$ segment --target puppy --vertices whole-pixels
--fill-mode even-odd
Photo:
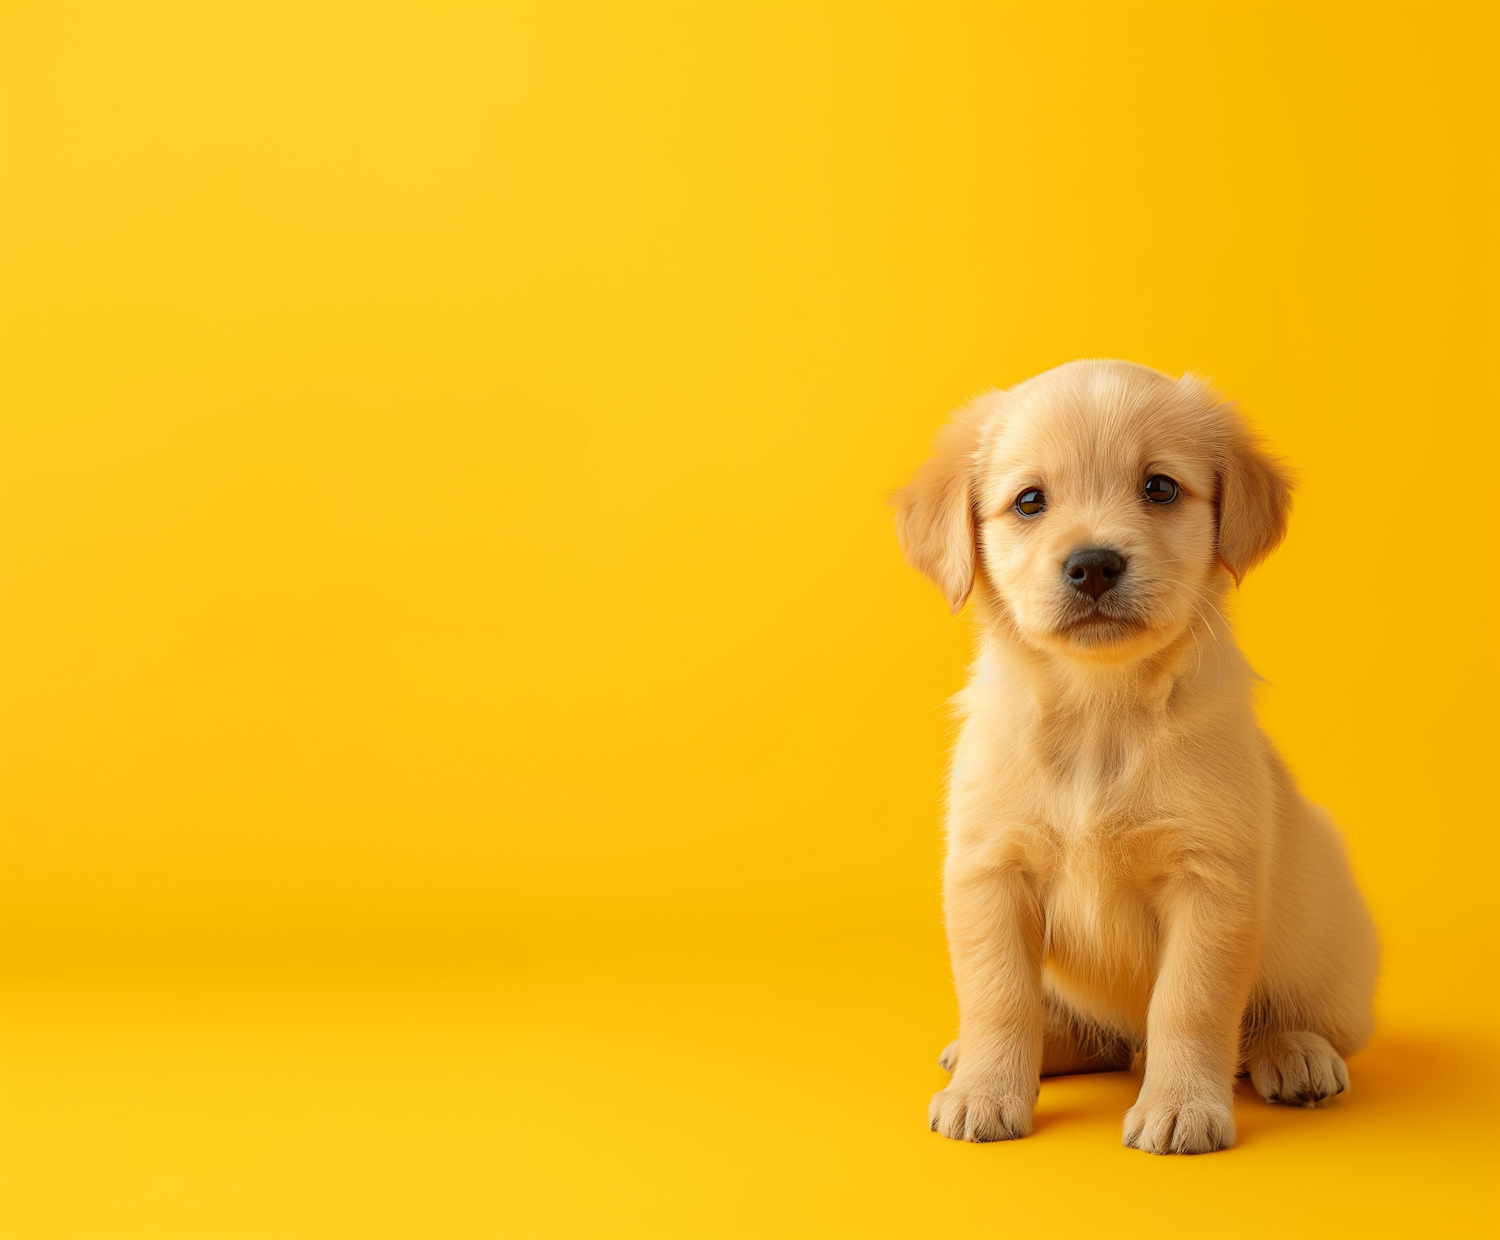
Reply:
[[[1262,451],[1235,410],[1201,383],[1121,361],[1078,361],[974,401],[939,435],[936,454],[897,496],[897,527],[905,557],[939,587],[956,613],[972,596],[980,645],[969,683],[956,699],[964,721],[950,771],[945,911],[960,1013],[959,1035],[940,1060],[953,1079],[931,1102],[931,1128],[949,1137],[984,1143],[1028,1134],[1041,1076],[1127,1068],[1144,1052],[1144,1084],[1124,1123],[1124,1144],[1153,1153],[1203,1153],[1234,1143],[1233,1084],[1243,1070],[1267,1101],[1312,1106],[1349,1088],[1344,1061],[1371,1033],[1377,938],[1329,819],[1303,798],[1253,716],[1251,672],[1221,612],[1222,596],[1283,539],[1290,502],[1284,470]]]

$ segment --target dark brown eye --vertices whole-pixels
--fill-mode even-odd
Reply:
[[[1046,508],[1046,499],[1044,493],[1038,489],[1028,489],[1020,494],[1015,503],[1015,509],[1024,516],[1031,517],[1037,515]]]
[[[1172,479],[1164,475],[1153,475],[1145,482],[1144,493],[1145,497],[1151,502],[1161,504],[1171,503],[1178,495],[1179,491],[1178,484]]]

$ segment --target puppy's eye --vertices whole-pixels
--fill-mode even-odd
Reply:
[[[1178,484],[1172,479],[1164,475],[1152,475],[1145,483],[1144,492],[1145,498],[1154,503],[1162,504],[1171,503],[1178,495],[1179,491]]]
[[[1015,502],[1015,509],[1024,516],[1031,517],[1037,515],[1046,508],[1046,499],[1044,493],[1038,489],[1028,489],[1020,494]]]

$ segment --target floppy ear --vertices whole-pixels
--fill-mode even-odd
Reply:
[[[1218,556],[1238,585],[1250,569],[1270,554],[1285,536],[1290,509],[1291,479],[1283,464],[1265,452],[1259,442],[1240,424],[1231,431],[1219,474],[1218,517]]]
[[[937,436],[934,455],[918,471],[913,480],[895,494],[897,538],[908,563],[931,579],[945,595],[953,614],[961,610],[973,586],[976,560],[976,535],[973,505],[973,474],[981,424],[987,409],[972,406],[960,412]]]

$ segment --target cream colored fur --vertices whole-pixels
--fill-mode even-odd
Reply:
[[[1233,1078],[1244,1069],[1265,1099],[1311,1106],[1348,1088],[1344,1061],[1368,1038],[1378,953],[1373,929],[1330,821],[1303,798],[1253,716],[1251,670],[1238,650],[1219,606],[1226,590],[1275,547],[1285,532],[1290,492],[1283,470],[1259,448],[1236,411],[1191,375],[1177,380],[1133,363],[1076,361],[972,403],[940,434],[936,455],[898,496],[898,530],[907,559],[936,582],[956,612],[972,596],[979,633],[979,655],[958,701],[964,721],[950,775],[945,905],[960,1012],[960,1035],[941,1060],[954,1077],[932,1100],[931,1126],[946,1136],[980,1142],[1025,1136],[1043,1075],[1124,1067],[1144,1052],[1144,1085],[1124,1124],[1124,1143],[1153,1153],[1211,1152],[1234,1143]],[[1070,552],[1097,545],[1118,550],[1128,563],[1118,584],[1090,605],[1062,575]],[[1151,474],[1169,475],[1181,488],[1174,503],[1152,504],[1141,490]],[[1015,510],[1016,497],[1030,487],[1045,491],[1047,509],[1029,520]]]

